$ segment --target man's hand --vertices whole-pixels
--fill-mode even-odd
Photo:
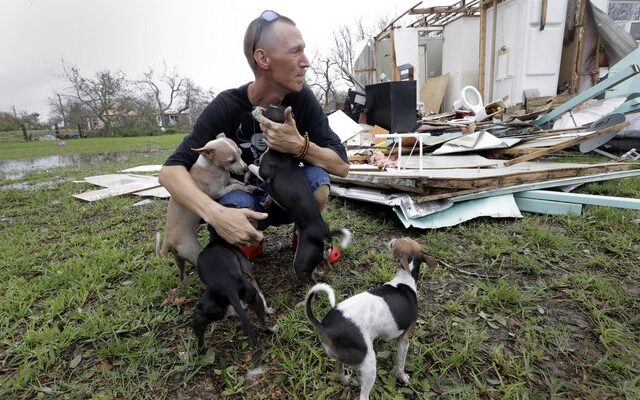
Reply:
[[[301,136],[296,127],[290,106],[285,109],[285,122],[281,124],[270,120],[262,115],[258,116],[263,135],[263,139],[269,148],[281,152],[296,155],[301,153],[305,143],[305,138]]]
[[[241,247],[259,244],[263,239],[263,234],[254,227],[250,220],[264,220],[269,214],[254,211],[249,209],[241,209],[235,208],[221,207],[215,209],[213,216],[207,221],[224,240],[231,244]]]

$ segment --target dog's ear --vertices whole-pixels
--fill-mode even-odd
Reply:
[[[205,145],[205,147],[197,148],[192,148],[190,149],[197,152],[201,155],[209,160],[213,160],[215,156],[215,149],[211,148],[207,148]]]
[[[226,136],[224,132],[219,133],[216,137],[216,139],[225,138],[226,138]]]
[[[436,258],[428,254],[423,251],[421,257],[422,259],[429,267],[434,268],[438,265],[438,262]]]

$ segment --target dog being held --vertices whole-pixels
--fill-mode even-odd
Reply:
[[[379,337],[388,340],[399,337],[397,349],[397,363],[394,369],[395,376],[404,383],[408,383],[409,377],[404,370],[410,335],[414,329],[418,315],[417,289],[416,282],[419,275],[420,265],[424,262],[430,267],[437,266],[437,260],[423,251],[420,245],[410,238],[391,239],[389,246],[395,261],[399,263],[394,278],[383,285],[353,296],[335,306],[335,294],[333,289],[325,283],[318,283],[308,291],[305,302],[307,318],[318,332],[321,343],[328,356],[336,359],[337,374],[342,383],[349,383],[344,371],[344,364],[349,365],[358,371],[360,380],[360,400],[367,400],[376,378],[376,357],[373,347],[374,340]],[[317,292],[326,292],[332,308],[321,322],[315,317],[312,311],[311,303]]]
[[[333,250],[333,244],[332,237],[337,233],[342,233],[341,248],[347,247],[351,239],[351,232],[345,229],[331,231],[324,220],[302,170],[299,166],[300,161],[290,155],[269,149],[260,157],[258,176],[265,182],[269,196],[275,203],[288,212],[293,220],[298,231],[298,238],[294,261],[294,269],[301,282],[308,283],[314,280],[312,275],[314,271],[321,275],[330,269],[329,256]],[[258,121],[260,114],[277,123],[285,123],[284,108],[277,106],[271,106],[265,109],[257,106],[254,110],[253,115]]]
[[[207,287],[195,308],[192,323],[192,328],[197,340],[199,354],[205,350],[204,335],[207,326],[212,322],[223,318],[227,315],[230,307],[235,311],[255,351],[254,356],[254,362],[258,361],[261,355],[261,347],[256,333],[243,306],[242,302],[256,313],[264,330],[273,332],[275,328],[267,328],[265,318],[266,309],[264,300],[253,275],[251,264],[237,247],[229,244],[220,239],[209,243],[199,255],[196,266],[200,279]]]
[[[241,176],[247,172],[247,166],[241,157],[241,151],[233,140],[221,133],[202,147],[193,150],[199,152],[199,157],[189,171],[197,186],[210,197],[215,199],[230,191],[239,189],[249,192],[255,191],[256,187],[246,185],[230,176],[230,172]],[[156,255],[165,256],[168,251],[172,253],[179,271],[179,278],[182,284],[185,284],[185,260],[195,266],[199,254],[203,249],[197,237],[198,230],[201,218],[195,213],[171,197],[168,202],[164,240],[161,245],[160,233],[156,233]]]

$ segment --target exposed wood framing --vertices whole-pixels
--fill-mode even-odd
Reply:
[[[422,28],[430,30],[435,29],[441,30],[447,24],[452,22],[461,17],[471,15],[479,15],[480,10],[479,5],[481,0],[461,0],[456,3],[449,6],[442,6],[423,8],[417,8],[422,2],[417,3],[396,18],[381,30],[379,34],[374,37],[374,41],[377,42],[387,38],[391,39],[390,49],[392,57],[391,64],[392,75],[391,80],[396,81],[400,79],[400,75],[397,69],[395,58],[394,33],[394,29],[402,26],[418,28]],[[409,24],[405,25],[398,23],[402,18],[408,16],[420,15],[421,16]]]
[[[396,22],[409,13],[409,12],[422,3],[422,1],[420,1],[413,6],[388,24],[373,40],[377,41],[385,37],[390,33],[390,29],[392,30]]]
[[[484,83],[486,71],[486,66],[485,62],[487,51],[486,43],[487,39],[486,30],[487,32],[487,10],[493,6],[492,42],[490,47],[491,55],[490,69],[489,73],[492,78],[494,74],[495,42],[495,34],[497,19],[497,6],[504,1],[502,0],[482,0],[478,11],[480,16],[479,55],[478,89],[481,94],[484,93],[485,88]],[[492,83],[489,89],[492,92],[493,87]],[[492,98],[492,93],[490,93],[489,98]]]
[[[479,15],[479,6],[480,0],[462,0],[450,6],[439,6],[424,8],[413,8],[409,10],[408,15],[420,15],[422,16],[408,26],[414,27],[441,27],[463,16],[472,15]]]

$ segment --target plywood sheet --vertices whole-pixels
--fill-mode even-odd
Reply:
[[[425,106],[425,110],[429,113],[439,113],[447,87],[449,78],[449,74],[445,74],[440,76],[432,78],[429,78],[423,87],[420,93],[420,99]]]
[[[74,197],[88,202],[99,200],[124,194],[132,193],[161,186],[160,185],[156,178],[155,182],[151,181],[132,182],[124,184],[86,192],[72,195]]]

